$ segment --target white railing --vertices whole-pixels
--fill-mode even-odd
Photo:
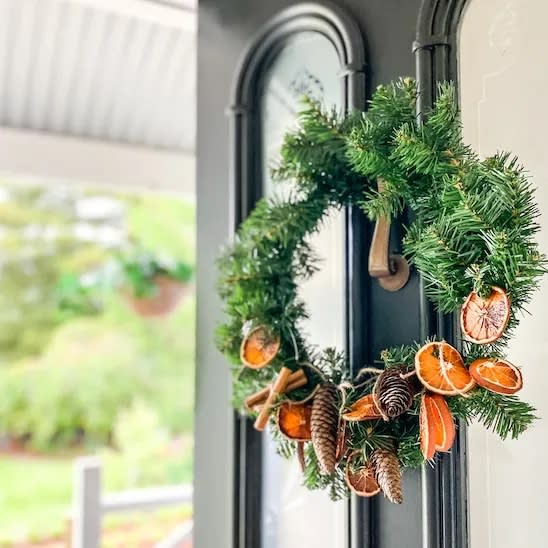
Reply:
[[[74,468],[74,485],[73,504],[70,520],[70,530],[71,548],[99,548],[101,544],[101,529],[103,516],[107,514],[139,510],[153,510],[163,507],[173,506],[192,502],[192,487],[188,485],[147,488],[116,493],[102,494],[101,463],[97,457],[83,457],[76,460]],[[157,544],[156,548],[176,548],[182,543],[189,540],[192,535],[192,522],[188,520],[175,528],[167,537]]]

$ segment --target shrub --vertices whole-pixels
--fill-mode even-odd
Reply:
[[[0,371],[0,430],[9,436],[24,441],[34,449],[43,450],[58,448],[84,439],[91,443],[104,443],[109,441],[114,421],[119,409],[130,404],[136,395],[146,395],[147,385],[144,377],[128,366],[109,363],[82,366],[57,366],[37,362]]]
[[[102,458],[105,481],[120,490],[145,486],[189,482],[192,476],[192,434],[171,439],[156,408],[142,400],[135,400],[129,408],[121,410],[116,419],[112,435],[112,447],[102,449],[99,453]]]
[[[40,450],[54,449],[81,441],[94,444],[109,442],[113,425],[120,410],[129,406],[136,397],[147,398],[151,390],[150,376],[144,368],[139,367],[136,351],[125,336],[94,329],[83,320],[69,325],[59,330],[43,358],[7,368],[0,369],[0,431],[9,436],[26,442],[30,447]]]

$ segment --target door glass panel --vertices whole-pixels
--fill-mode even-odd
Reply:
[[[538,237],[542,252],[548,253],[548,160],[544,130],[548,122],[548,103],[545,98],[548,87],[548,35],[546,28],[548,5],[545,0],[470,0],[460,30],[460,93],[465,140],[483,156],[491,155],[499,150],[508,150],[517,155],[538,186],[537,196],[542,214],[540,221],[543,228]],[[469,428],[469,469],[471,548],[543,547],[547,545],[548,527],[545,498],[548,487],[548,475],[544,472],[548,454],[548,339],[545,334],[548,321],[548,281],[545,277],[528,310],[531,314],[524,317],[509,347],[509,361],[523,367],[525,384],[520,396],[535,406],[541,419],[532,429],[516,441],[502,441],[479,425]]]
[[[341,83],[338,75],[341,68],[337,53],[330,41],[321,34],[311,32],[299,34],[287,41],[272,61],[265,72],[261,87],[260,105],[263,178],[263,195],[290,191],[291,182],[282,186],[271,183],[270,168],[277,159],[285,132],[294,127],[302,95],[311,95],[329,105],[341,106]],[[336,548],[344,543],[345,527],[345,506],[344,502],[332,503],[325,491],[311,492],[302,486],[302,473],[296,458],[288,462],[277,455],[268,432],[264,437],[263,486],[263,548],[292,548],[296,546],[313,546],[317,548]],[[320,233],[313,238],[313,243],[322,260],[320,272],[301,286],[301,293],[307,304],[310,318],[303,327],[311,342],[321,347],[332,346],[342,350],[344,345],[344,228],[342,211],[332,214]]]

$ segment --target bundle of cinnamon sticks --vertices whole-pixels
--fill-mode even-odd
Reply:
[[[261,409],[254,424],[255,429],[262,431],[266,427],[270,413],[277,397],[281,394],[289,392],[305,385],[308,381],[307,377],[302,369],[293,372],[288,368],[284,366],[280,371],[274,382],[261,390],[250,396],[245,400],[245,404],[248,409],[252,410]]]

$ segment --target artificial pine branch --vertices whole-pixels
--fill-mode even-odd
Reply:
[[[336,471],[332,474],[323,474],[316,454],[311,444],[307,444],[305,451],[305,462],[306,464],[304,473],[303,484],[310,490],[327,489],[330,497],[334,501],[349,497],[349,491],[344,478],[343,467],[337,467]]]
[[[419,443],[416,434],[415,435],[404,438],[399,441],[397,452],[398,458],[403,469],[404,468],[418,468],[423,465],[425,461],[421,451]]]
[[[377,420],[371,420],[359,422],[350,422],[346,425],[350,432],[349,441],[350,450],[358,450],[363,451],[366,461],[375,449],[390,449],[394,447],[395,439],[389,424],[381,419]]]
[[[535,409],[527,403],[522,401],[516,396],[503,395],[494,393],[482,388],[477,388],[466,397],[450,398],[448,402],[452,411],[457,418],[470,422],[476,420],[483,423],[485,427],[497,433],[503,440],[509,437],[515,439],[529,427],[537,417],[535,415]]]
[[[398,164],[391,161],[391,150],[393,146],[393,134],[401,125],[414,124],[417,93],[415,83],[409,79],[401,79],[395,83],[385,86],[379,86],[369,104],[368,110],[350,131],[347,140],[347,154],[353,170],[371,179],[382,178],[385,184],[385,191],[381,194],[374,189],[367,190],[363,198],[359,203],[369,217],[374,219],[382,215],[395,216],[403,210],[410,181],[407,172]]]
[[[404,345],[383,350],[381,353],[381,359],[383,362],[385,368],[398,367],[403,365],[409,369],[413,368],[415,355],[420,347],[417,343],[414,345]]]
[[[275,181],[293,181],[298,190],[309,195],[319,192],[335,203],[345,205],[351,200],[361,195],[367,183],[359,174],[352,171],[346,156],[346,129],[354,117],[342,118],[334,111],[325,111],[318,102],[308,98],[303,99],[303,109],[299,114],[297,130],[286,134],[280,153],[280,160],[271,172]]]
[[[276,445],[276,453],[281,457],[285,459],[289,459],[295,456],[297,447],[297,442],[288,439],[282,435],[276,424],[275,418],[271,417],[270,421],[269,432],[273,440]]]

